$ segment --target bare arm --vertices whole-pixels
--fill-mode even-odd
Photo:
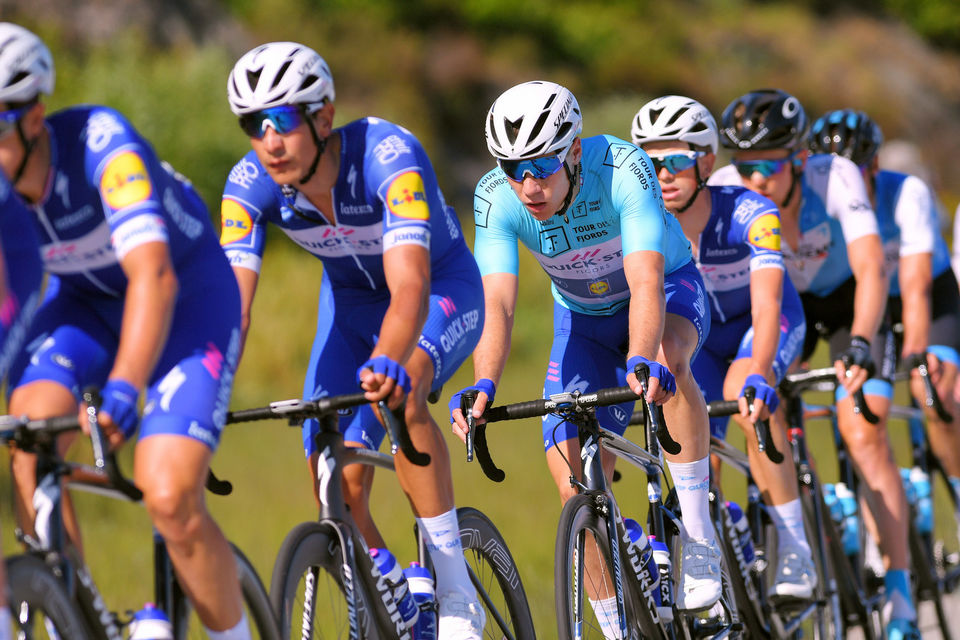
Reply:
[[[854,317],[850,334],[862,336],[872,342],[880,325],[887,302],[888,280],[884,270],[884,259],[881,241],[878,235],[867,235],[851,242],[847,247],[848,258],[856,283],[856,289],[854,303]]]
[[[903,345],[902,352],[903,356],[924,352],[929,345],[929,334],[931,319],[932,263],[932,253],[920,253],[900,257],[898,273],[902,303],[902,319],[904,327]]]
[[[240,293],[241,309],[241,354],[245,344],[251,320],[252,305],[259,279],[259,274],[255,271],[241,267],[234,267],[233,271],[236,277]]]
[[[758,374],[766,378],[771,370],[776,355],[780,337],[780,317],[782,298],[784,271],[774,268],[765,268],[750,272],[750,288],[752,323],[754,335],[748,375]]]
[[[518,276],[506,273],[495,273],[482,277],[485,302],[485,314],[484,325],[481,337],[473,354],[475,380],[488,378],[498,385],[511,348],[511,337],[518,291]]]
[[[629,341],[627,357],[642,356],[651,361],[655,361],[659,350],[665,325],[664,259],[663,255],[655,251],[635,251],[624,256],[624,269],[631,296],[629,306]],[[627,382],[636,393],[641,394],[641,388],[633,372],[627,372]],[[656,400],[661,401],[658,383],[651,383],[648,393]]]

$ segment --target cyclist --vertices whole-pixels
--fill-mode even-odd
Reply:
[[[46,115],[41,95],[54,91],[54,66],[49,50],[37,36],[18,25],[2,23],[0,37],[11,62],[3,70],[17,81],[0,89],[0,100],[17,133],[0,138],[0,167],[29,205],[50,281],[27,338],[27,349],[16,358],[10,373],[9,413],[37,418],[77,414],[79,391],[90,384],[100,386],[103,400],[98,420],[113,447],[133,437],[140,421],[140,437],[135,449],[134,478],[156,530],[163,536],[176,570],[211,638],[226,640],[249,638],[233,553],[204,504],[204,484],[225,418],[239,346],[239,293],[202,201],[188,182],[159,160],[149,144],[118,111],[102,106],[80,106]],[[35,458],[15,451],[13,465],[25,526],[34,520]],[[142,422],[136,406],[142,392],[146,395]],[[80,546],[75,527],[73,541]]]
[[[477,638],[484,626],[484,615],[468,575],[460,543],[448,454],[442,434],[427,409],[428,394],[439,389],[469,355],[478,340],[483,322],[482,290],[478,268],[464,242],[456,213],[446,205],[429,158],[418,140],[407,129],[377,118],[362,118],[334,130],[334,81],[326,63],[314,50],[297,43],[278,42],[257,46],[238,60],[228,80],[228,99],[253,148],[232,168],[222,199],[222,242],[240,286],[244,327],[248,327],[268,223],[277,224],[293,241],[323,261],[317,331],[304,386],[305,398],[354,392],[360,382],[371,402],[388,398],[393,406],[406,394],[405,418],[414,444],[432,457],[428,467],[415,466],[402,455],[396,457],[397,475],[430,544],[429,550],[437,573],[440,638]],[[367,508],[373,469],[356,464],[345,471],[345,497],[367,543],[384,546]],[[386,434],[367,406],[356,415],[340,417],[347,445],[377,449]],[[303,442],[315,484],[317,480],[316,420],[304,425]]]
[[[892,385],[881,377],[873,377],[874,361],[882,361],[882,341],[874,341],[878,355],[871,355],[871,343],[881,323],[887,295],[887,281],[883,265],[883,252],[877,222],[857,166],[845,158],[829,155],[807,156],[808,121],[800,101],[781,90],[765,89],[747,93],[729,104],[721,117],[721,143],[733,151],[733,163],[718,170],[710,179],[710,184],[747,186],[776,202],[780,210],[782,247],[788,274],[801,295],[807,327],[818,329],[807,332],[802,358],[809,359],[820,336],[828,341],[840,384],[837,390],[838,427],[863,481],[862,487],[881,534],[881,545],[888,570],[885,579],[891,638],[915,632],[916,612],[910,595],[907,542],[907,506],[903,487],[886,430],[885,420],[892,398]],[[854,412],[852,394],[862,389],[870,408],[882,421],[875,426]]]
[[[904,325],[900,354],[906,361],[912,355],[926,353],[932,379],[946,411],[955,417],[957,406],[952,394],[960,361],[960,291],[950,263],[950,252],[940,230],[936,200],[931,190],[921,178],[903,173],[879,169],[878,151],[883,143],[882,130],[866,113],[849,109],[829,111],[815,122],[811,131],[810,149],[816,153],[832,153],[848,158],[859,166],[878,220],[880,234],[883,239],[887,271],[891,278],[888,305],[889,321]],[[954,491],[960,496],[960,425],[943,422],[932,408],[927,408],[926,415],[931,445],[944,467]],[[910,385],[919,406],[925,406],[922,381],[917,377]]]
[[[711,323],[701,280],[678,222],[665,210],[652,164],[646,154],[631,143],[607,135],[581,139],[582,117],[576,98],[569,90],[553,82],[532,81],[511,88],[494,101],[486,120],[486,144],[499,165],[480,179],[474,197],[476,231],[475,254],[483,276],[487,321],[473,358],[478,397],[472,410],[475,418],[492,402],[507,359],[518,288],[518,241],[527,246],[553,281],[554,338],[544,385],[544,395],[629,384],[639,395],[641,388],[633,372],[636,364],[648,364],[652,375],[646,397],[664,406],[670,432],[683,448],[668,464],[678,490],[687,535],[682,554],[678,607],[694,611],[710,608],[720,596],[720,557],[708,511],[709,437],[705,404],[688,367]],[[569,473],[580,473],[577,429],[550,416],[542,424],[547,463],[564,502],[574,495]],[[631,414],[631,402],[596,414],[602,426],[622,435]],[[459,407],[460,391],[449,403],[455,432],[463,438],[467,426]],[[616,606],[612,599],[592,603],[602,626]],[[604,467],[612,475],[615,457],[604,452]]]
[[[707,401],[739,396],[742,413],[735,418],[744,432],[753,475],[771,507],[769,512],[778,530],[778,568],[772,592],[776,597],[810,599],[817,577],[805,531],[796,478],[790,465],[774,463],[758,451],[754,423],[759,419],[772,419],[774,442],[779,451],[787,450],[786,425],[782,412],[776,412],[779,401],[775,387],[800,353],[806,329],[800,298],[785,272],[780,245],[780,224],[778,210],[772,201],[746,188],[734,186],[706,186],[714,165],[719,137],[715,119],[703,105],[687,97],[671,95],[651,100],[638,111],[631,124],[632,140],[649,154],[657,173],[667,209],[676,216],[692,246],[711,304],[711,327],[704,344],[691,367]],[[711,435],[724,439],[728,420],[711,418]],[[757,393],[753,413],[749,412],[743,390],[753,386]]]

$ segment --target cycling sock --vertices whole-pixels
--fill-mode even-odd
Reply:
[[[883,615],[886,620],[902,619],[909,620],[916,620],[917,614],[910,593],[910,575],[907,569],[889,569],[886,573],[884,580],[887,601],[883,608]]]
[[[715,540],[715,532],[710,518],[708,493],[709,485],[709,456],[693,462],[683,463],[666,461],[674,482],[682,515],[681,519],[689,536],[711,542]]]
[[[242,612],[241,620],[233,627],[229,629],[221,631],[214,631],[205,627],[205,630],[210,640],[252,640],[247,620],[246,612]]]
[[[811,556],[811,550],[807,540],[804,528],[801,502],[798,498],[783,504],[774,506],[768,511],[776,527],[778,536],[778,551],[782,553],[786,548],[795,548],[803,551],[807,556]]]
[[[623,636],[620,633],[617,611],[616,596],[600,600],[589,599],[604,638],[608,640],[621,640]]]
[[[11,630],[12,618],[8,608],[0,608],[0,640],[12,640]]]
[[[436,596],[453,591],[459,592],[470,599],[476,599],[477,595],[467,572],[460,536],[457,516],[455,508],[448,512],[434,517],[416,518],[435,569],[436,579]]]

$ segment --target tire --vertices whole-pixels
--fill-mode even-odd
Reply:
[[[593,495],[579,494],[567,501],[560,516],[555,553],[555,590],[558,632],[560,638],[580,637],[585,640],[605,638],[594,610],[587,600],[592,591],[598,600],[615,598],[613,564],[608,538],[606,521],[596,512]],[[624,623],[629,632],[629,638],[637,638],[640,632],[645,639],[662,635],[645,609],[638,612],[627,576],[622,579],[624,602]],[[595,576],[588,576],[584,564],[585,560],[598,566]],[[613,626],[621,625],[621,621],[615,611]],[[590,539],[597,543],[591,550]],[[640,619],[641,611],[647,615]]]
[[[807,538],[812,550],[817,571],[818,581],[814,593],[815,602],[820,603],[812,616],[811,628],[813,640],[840,640],[844,637],[843,622],[843,614],[839,594],[836,590],[839,584],[835,576],[835,567],[830,550],[825,547],[820,551],[821,544],[826,545],[830,544],[825,535],[816,529],[814,506],[815,493],[806,488],[801,488],[801,501]],[[821,519],[831,518],[829,512],[821,499],[820,504]],[[831,594],[830,584],[835,586]]]
[[[279,630],[269,597],[259,577],[247,558],[232,542],[230,546],[236,561],[244,608],[252,640],[280,640]],[[191,603],[181,592],[177,600],[176,627],[174,636],[176,640],[186,640],[208,638],[199,619],[194,613]]]
[[[474,585],[486,610],[486,622],[485,637],[511,637],[517,640],[534,640],[535,632],[527,600],[517,567],[500,533],[489,519],[479,511],[470,507],[457,509],[457,514],[465,559]]]
[[[286,537],[280,549],[274,568],[271,584],[270,601],[279,627],[280,637],[285,639],[306,637],[329,638],[349,638],[353,629],[362,638],[376,637],[368,607],[362,595],[363,590],[358,584],[357,593],[361,595],[361,605],[355,619],[351,621],[343,586],[342,557],[339,539],[329,528],[316,522],[304,522],[293,528]],[[312,598],[307,596],[312,589]]]
[[[753,638],[767,638],[771,636],[770,626],[766,620],[762,607],[762,601],[758,592],[758,586],[751,568],[741,556],[737,557],[734,541],[730,537],[738,535],[725,504],[714,500],[715,511],[714,520],[718,540],[721,544],[722,559],[727,568],[726,573],[736,601],[738,613],[744,626],[745,636]]]
[[[40,559],[29,555],[21,555],[7,558],[5,564],[9,589],[9,604],[16,632],[27,638],[64,638],[86,640],[91,637],[81,613],[67,591],[64,585]],[[52,634],[51,627],[55,630]]]

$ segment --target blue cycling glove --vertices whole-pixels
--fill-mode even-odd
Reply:
[[[642,356],[638,355],[632,357],[627,360],[627,373],[633,373],[637,365],[642,364],[648,365],[649,373],[649,377],[654,377],[658,379],[661,388],[671,393],[676,393],[676,383],[675,378],[667,367],[656,361],[651,361]]]
[[[464,392],[471,391],[482,392],[487,395],[487,408],[493,404],[496,391],[496,387],[492,380],[484,378],[477,381],[475,385],[466,387],[453,395],[448,405],[450,414],[450,422],[454,423],[453,415],[453,411],[460,408],[461,398]]]
[[[768,384],[764,376],[757,374],[750,374],[746,379],[742,390],[739,397],[744,397],[744,390],[748,387],[754,387],[756,398],[763,401],[771,414],[775,412],[779,404],[779,398],[775,389]]]
[[[406,392],[410,392],[411,384],[408,375],[404,368],[399,364],[393,361],[385,355],[381,355],[370,359],[360,366],[357,371],[357,381],[360,382],[360,372],[364,369],[371,369],[374,374],[384,374],[386,377],[394,380],[398,386]]]
[[[136,430],[139,422],[137,407],[139,392],[133,385],[122,379],[114,378],[108,380],[101,392],[102,401],[99,411],[109,415],[127,441],[131,438]]]

